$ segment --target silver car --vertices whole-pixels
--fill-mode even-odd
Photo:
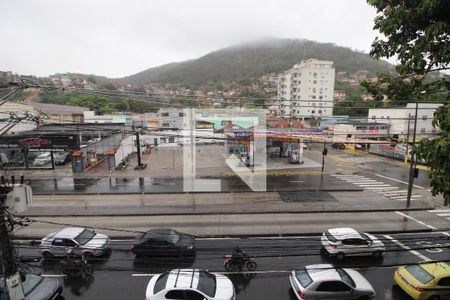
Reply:
[[[40,249],[41,254],[45,257],[58,256],[66,256],[69,250],[72,250],[72,253],[76,255],[83,255],[87,257],[92,256],[98,256],[102,255],[109,250],[109,244],[110,240],[108,236],[103,234],[97,233],[93,230],[79,227],[69,227],[71,228],[66,228],[58,232],[51,233],[41,240]]]
[[[322,247],[329,255],[334,256],[339,260],[343,259],[346,256],[373,256],[376,258],[381,258],[385,249],[384,244],[374,236],[370,234],[356,231],[355,229],[349,228],[333,228],[324,232],[321,238]]]
[[[25,279],[22,283],[22,285],[26,300],[51,300],[58,299],[62,292],[62,283],[58,278],[43,277],[38,275],[32,274],[26,274]],[[0,296],[5,292],[4,282],[3,278],[0,278]],[[6,298],[2,298],[0,299],[10,300],[9,295],[6,294]]]
[[[308,299],[369,299],[375,296],[375,292],[371,284],[358,272],[352,269],[342,268],[336,268],[329,264],[319,264],[315,265],[311,265],[297,269],[292,271],[289,277],[291,285],[296,296],[299,300]]]

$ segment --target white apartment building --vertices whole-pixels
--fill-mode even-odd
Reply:
[[[332,61],[322,61],[315,59],[309,59],[296,65],[291,69],[284,72],[278,79],[278,99],[275,103],[274,109],[277,115],[286,117],[307,118],[327,117],[333,115],[333,99],[335,75],[335,71]]]
[[[408,122],[409,125],[410,141],[413,133],[414,123],[416,109],[415,111],[416,103],[408,103],[405,108],[383,108],[369,109],[368,116],[368,122],[381,122],[389,124],[389,135],[404,141],[406,140],[408,133]],[[433,128],[432,123],[434,111],[444,104],[434,103],[419,103],[417,113],[417,127],[416,132],[417,136],[422,137],[431,136],[439,132],[438,128]],[[408,115],[411,119],[408,121]]]

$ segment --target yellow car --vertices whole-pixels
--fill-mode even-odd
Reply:
[[[446,262],[424,262],[419,264],[399,267],[395,272],[394,277],[395,282],[408,294],[415,300],[446,300],[450,299],[450,265]]]

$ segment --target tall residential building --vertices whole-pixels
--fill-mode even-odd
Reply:
[[[315,59],[308,59],[281,74],[278,79],[278,99],[274,108],[277,115],[286,117],[307,118],[312,118],[332,116],[333,112],[333,98],[335,75],[335,71],[332,61],[322,61]]]

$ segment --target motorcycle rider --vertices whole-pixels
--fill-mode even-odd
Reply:
[[[244,261],[245,251],[243,250],[238,246],[236,246],[233,251],[232,256],[232,264],[236,266],[242,267],[244,263]]]

